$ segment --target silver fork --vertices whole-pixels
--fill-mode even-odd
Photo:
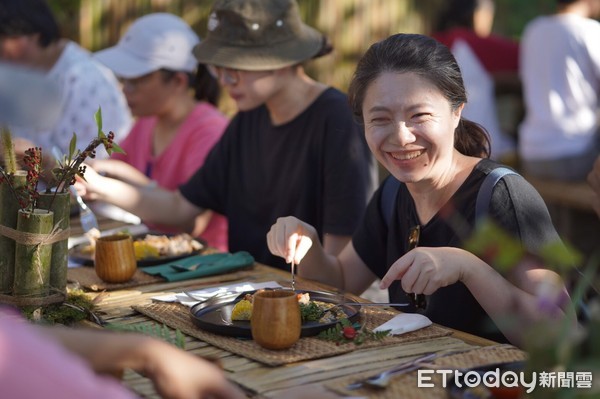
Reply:
[[[99,229],[98,221],[95,215],[91,209],[86,205],[82,198],[77,192],[74,186],[69,186],[70,191],[75,198],[78,204],[80,210],[79,217],[82,228],[84,232],[87,232],[94,228]]]
[[[417,358],[400,364],[390,369],[384,371],[378,374],[357,382],[346,385],[346,389],[351,390],[358,389],[367,386],[378,388],[384,388],[388,385],[390,378],[394,375],[402,374],[413,371],[421,366],[422,363],[435,359],[439,355],[435,353],[428,353]]]
[[[418,369],[424,367],[435,368],[436,366],[430,363],[433,360],[439,358],[466,352],[473,350],[473,348],[467,348],[463,349],[446,349],[438,352],[428,353],[413,360],[402,363],[378,374],[357,382],[346,385],[346,389],[351,390],[367,387],[383,389],[386,388],[389,383],[392,376],[404,374]]]

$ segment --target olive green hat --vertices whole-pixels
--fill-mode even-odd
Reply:
[[[209,17],[207,34],[205,40],[194,47],[193,52],[199,62],[228,68],[255,71],[277,69],[296,64],[319,55],[326,42],[324,36],[316,30],[303,23],[300,17],[296,0],[217,0],[214,4]]]

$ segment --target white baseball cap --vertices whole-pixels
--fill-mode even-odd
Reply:
[[[142,17],[133,22],[125,34],[115,46],[100,51],[94,54],[95,58],[112,70],[117,76],[125,78],[135,78],[163,68],[176,71],[194,72],[198,62],[192,54],[193,47],[201,41],[198,36],[184,20],[172,14],[164,13],[154,13]]]

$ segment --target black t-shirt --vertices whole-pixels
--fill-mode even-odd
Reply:
[[[353,237],[353,244],[359,256],[379,278],[383,277],[393,263],[407,252],[409,230],[419,224],[414,202],[405,185],[400,184],[396,201],[389,224],[385,222],[381,207],[381,188],[377,190],[369,204],[363,220]],[[520,175],[507,175],[495,185],[487,214],[504,230],[520,240],[528,251],[535,253],[545,244],[559,240],[544,202],[535,189]],[[425,225],[420,227],[419,247],[462,247],[464,239],[472,233],[475,221],[475,203],[479,188],[487,174],[499,164],[489,160],[481,160],[445,206]],[[436,323],[499,341],[507,341],[469,291],[461,282],[437,290],[428,299],[427,308],[423,313]],[[398,280],[389,287],[391,302],[407,302],[407,297]],[[402,308],[403,311],[415,312],[414,308]]]
[[[246,112],[240,112],[234,117],[220,141],[216,144],[203,165],[180,190],[184,197],[197,206],[213,210],[227,216],[229,224],[229,248],[232,252],[243,250],[250,252],[258,262],[284,268],[284,259],[270,255],[266,242],[266,234],[279,216],[294,216],[314,226],[322,239],[324,233],[339,235],[352,235],[362,217],[366,205],[376,187],[377,178],[376,165],[365,141],[362,128],[354,122],[346,95],[330,87],[295,119],[283,125],[273,126],[265,106]]]

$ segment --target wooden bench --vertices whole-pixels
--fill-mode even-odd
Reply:
[[[571,243],[587,254],[597,249],[600,235],[600,221],[593,208],[593,202],[595,198],[595,193],[585,181],[577,182],[568,182],[535,178],[524,176],[539,193],[546,203],[554,224],[561,237]]]
[[[592,212],[594,212],[593,205],[595,194],[589,185],[585,181],[577,182],[568,182],[553,180],[534,178],[530,176],[524,176],[534,187],[540,194],[548,206],[553,205],[557,205],[569,208]]]

